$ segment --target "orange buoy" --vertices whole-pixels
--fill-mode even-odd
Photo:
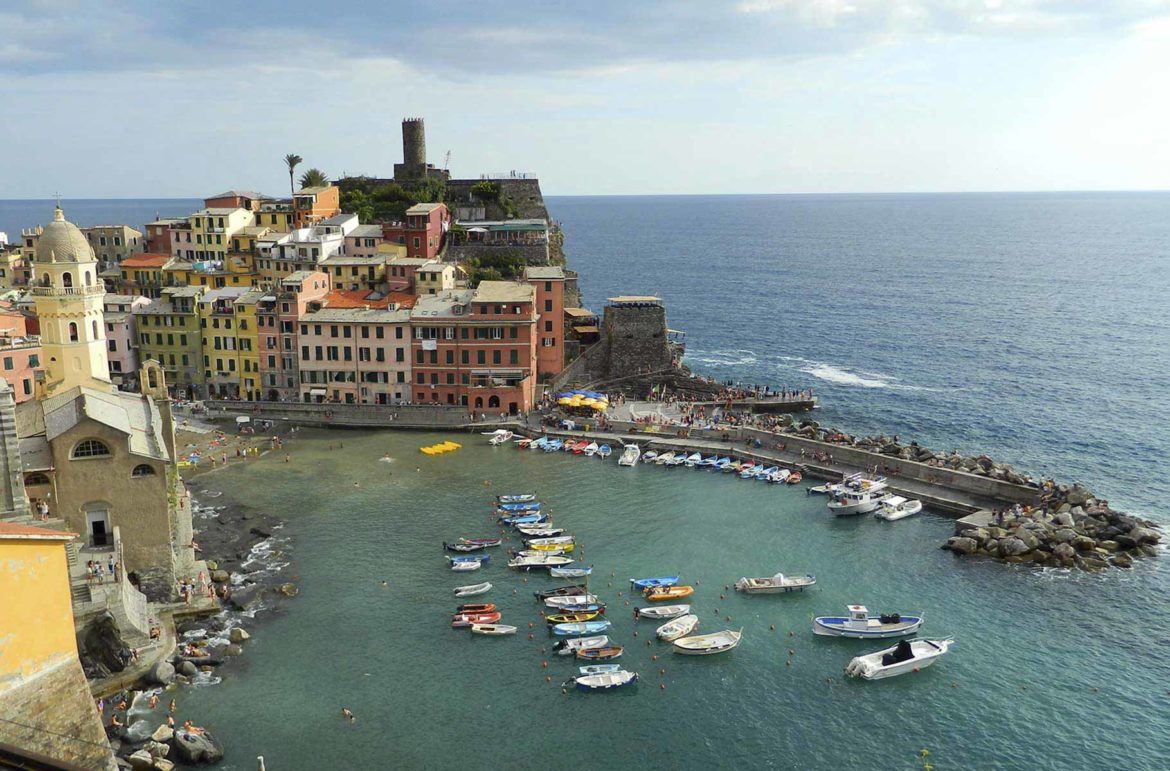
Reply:
[[[542,668],[546,668],[549,666],[549,662],[546,660],[542,662]]]
[[[665,668],[661,668],[660,671],[660,675],[665,675],[666,671]]]
[[[787,666],[791,666],[791,660],[787,660],[786,663]]]
[[[775,624],[771,624],[770,627],[771,630],[775,632],[776,628]]]
[[[546,676],[545,678],[545,682],[551,682],[552,679],[551,676]]]
[[[725,599],[725,595],[721,593],[720,595],[720,599],[722,600]]]
[[[795,653],[794,649],[788,649],[788,655],[791,656],[795,654]]]
[[[666,687],[665,683],[661,683],[660,685],[660,689],[664,691]]]
[[[651,656],[652,660],[653,661],[657,661],[658,657],[656,654]]]

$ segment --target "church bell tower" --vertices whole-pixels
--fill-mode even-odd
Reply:
[[[98,275],[96,255],[79,228],[64,219],[63,211],[57,206],[52,223],[46,226],[37,242],[33,264],[33,294],[38,317],[44,358],[45,380],[42,396],[50,396],[77,386],[83,386],[109,391],[114,387],[109,379],[103,307],[104,288]]]

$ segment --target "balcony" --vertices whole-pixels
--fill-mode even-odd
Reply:
[[[89,296],[105,294],[106,290],[102,285],[85,286],[63,287],[45,286],[37,285],[32,288],[33,294],[37,296],[51,296],[61,294],[79,296]]]

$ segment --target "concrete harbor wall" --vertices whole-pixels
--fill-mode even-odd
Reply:
[[[207,402],[207,416],[213,420],[233,420],[239,416],[246,416],[253,420],[266,420],[308,426],[350,428],[394,428],[426,430],[463,428],[469,421],[469,414],[466,408],[423,405],[385,405],[319,404],[284,402]]]

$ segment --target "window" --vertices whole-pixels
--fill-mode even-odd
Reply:
[[[395,362],[405,362],[405,348],[397,348],[395,354]]]
[[[10,370],[14,369],[14,362],[12,357],[4,357],[3,362],[3,366],[5,370]]]
[[[93,439],[86,439],[75,446],[71,454],[71,459],[78,459],[98,457],[107,457],[111,455],[109,448],[104,443],[99,440]]]
[[[154,476],[156,472],[153,467],[147,464],[139,464],[133,468],[131,476],[135,478]]]
[[[550,299],[546,299],[544,304],[544,308],[546,312],[551,312],[553,309],[553,301]]]
[[[518,355],[518,351],[515,349],[511,349],[509,352],[509,363],[512,365],[517,365],[519,362]]]
[[[50,479],[46,474],[39,472],[33,472],[25,475],[24,482],[26,486],[44,485],[50,483]]]
[[[553,332],[553,322],[550,320],[545,320],[545,332]]]
[[[492,351],[492,364],[501,364],[501,351],[497,349]]]
[[[78,325],[74,322],[70,322],[68,328],[69,338],[71,342],[78,342]]]
[[[486,355],[484,350],[478,350],[477,353],[477,364],[481,364],[481,365],[486,363]]]
[[[29,364],[30,368],[35,368],[39,367],[39,356],[36,354],[30,354],[29,359]]]

